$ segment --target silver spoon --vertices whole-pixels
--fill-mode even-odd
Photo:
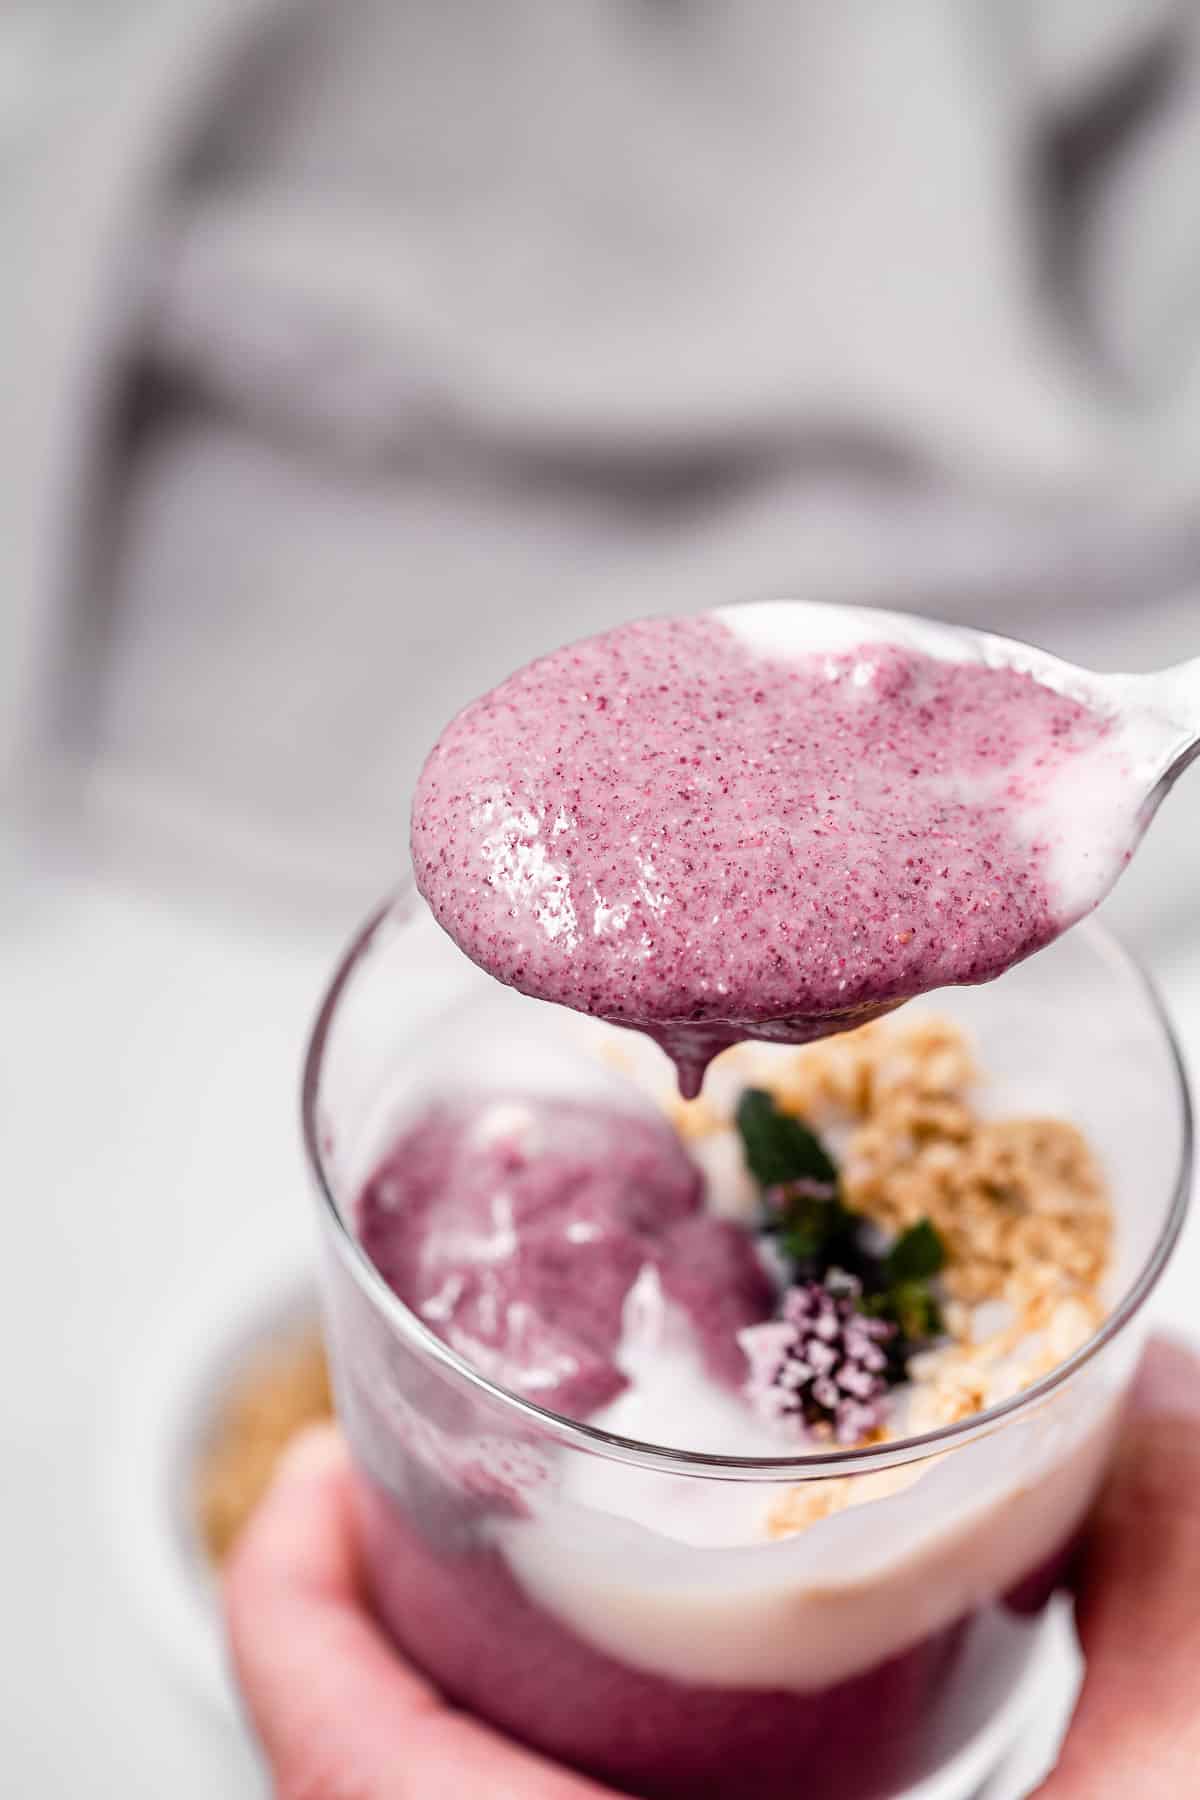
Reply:
[[[1131,852],[1176,779],[1200,752],[1200,656],[1160,671],[1142,674],[1102,673],[1074,665],[1030,644],[993,633],[884,609],[786,600],[744,603],[716,609],[716,615],[741,633],[751,632],[763,648],[794,655],[798,649],[842,654],[873,644],[890,644],[946,661],[1019,671],[1114,721],[1113,749],[1120,747],[1129,758],[1128,776],[1109,797],[1117,813],[1138,821],[1128,848]]]
[[[537,997],[579,1006],[648,1033],[674,1058],[683,1094],[695,1095],[711,1057],[743,1037],[798,1044],[848,1029],[948,981],[983,981],[1041,947],[1095,908],[1122,872],[1170,785],[1200,748],[1200,659],[1154,675],[1098,675],[1009,638],[890,611],[783,600],[720,607],[710,616],[731,635],[731,681],[746,683],[743,729],[728,697],[704,730],[721,720],[726,768],[699,793],[664,760],[663,729],[689,744],[686,768],[704,768],[708,750],[684,718],[656,732],[652,696],[636,688],[639,650],[607,680],[626,681],[639,699],[635,731],[649,732],[653,751],[645,764],[620,708],[594,715],[580,686],[588,645],[575,645],[503,684],[479,727],[470,709],[453,721],[427,765],[436,801],[423,816],[419,786],[413,841],[424,892],[455,941],[492,973]],[[852,692],[891,678],[877,653],[888,649],[951,666],[1015,672],[1074,702],[1098,727],[1077,732],[1065,709],[1053,709],[1046,737],[1017,738],[991,761],[992,728],[1004,736],[1004,688],[993,709],[962,715],[978,727],[961,772],[907,739],[914,767],[894,763],[887,729],[855,739]],[[840,788],[847,836],[796,788],[783,744],[753,729],[753,666],[819,663],[828,656],[830,682],[844,682],[852,710],[823,719],[830,738],[809,737],[821,780]],[[973,818],[1014,819],[1017,863],[1005,870],[1005,835],[957,845],[959,875],[937,865],[959,828],[940,830],[942,794]],[[574,720],[573,750],[527,755],[528,676],[550,718]],[[576,849],[556,847],[556,833],[573,832],[590,769],[606,797]],[[1047,886],[1027,915],[1016,901],[1044,858]],[[717,854],[721,855],[717,909],[695,858]],[[835,871],[827,895],[806,885],[809,866]],[[791,950],[809,923],[814,954],[807,969]],[[913,778],[930,803],[907,812],[903,789]],[[775,788],[765,815],[754,811],[759,775]],[[759,892],[770,902],[757,922],[746,910]],[[908,911],[897,912],[883,885],[892,880]],[[876,850],[897,845],[895,870]],[[701,633],[702,660],[720,653]],[[957,706],[953,683],[936,704]],[[795,776],[805,776],[803,732]],[[678,817],[668,812],[681,781]],[[603,901],[603,923],[586,923]]]
[[[1175,780],[1200,751],[1200,658],[1151,674],[1104,674],[1076,666],[1034,646],[993,633],[889,610],[777,599],[716,608],[714,615],[761,652],[785,658],[803,654],[843,655],[876,646],[893,646],[945,662],[1016,671],[1071,699],[1110,722],[1104,746],[1072,788],[1069,810],[1076,852],[1071,897],[1060,913],[1061,931],[1098,906],[1122,872]],[[752,1035],[797,1042],[851,1028],[891,1010],[900,1002],[894,1000],[816,1018],[795,1017],[752,1027]],[[691,1043],[688,1028],[675,1026],[665,1033],[652,1032],[676,1060],[684,1093],[697,1093],[713,1046],[713,1033],[702,1028]]]

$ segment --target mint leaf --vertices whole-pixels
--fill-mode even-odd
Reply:
[[[943,1329],[941,1311],[936,1299],[922,1281],[906,1281],[893,1286],[887,1297],[888,1303],[885,1315],[895,1321],[909,1351],[915,1350],[940,1335]]]
[[[769,1223],[766,1229],[774,1231],[781,1251],[795,1264],[805,1265],[813,1261],[824,1261],[824,1253],[844,1237],[848,1222],[848,1216],[833,1193],[799,1192],[785,1187],[777,1194],[778,1214],[777,1223]]]
[[[763,1188],[782,1186],[797,1180],[810,1180],[836,1188],[838,1176],[836,1167],[816,1135],[801,1121],[779,1109],[771,1095],[764,1090],[748,1089],[741,1095],[736,1114],[736,1121],[749,1171]]]
[[[940,1236],[928,1218],[924,1218],[907,1230],[892,1247],[885,1260],[886,1275],[889,1285],[926,1281],[939,1272],[945,1264],[945,1250]]]
[[[742,1093],[735,1116],[747,1167],[763,1191],[762,1233],[771,1237],[789,1269],[790,1296],[816,1284],[831,1294],[844,1292],[835,1282],[852,1284],[856,1311],[888,1325],[885,1382],[892,1384],[907,1380],[908,1361],[944,1333],[942,1314],[930,1284],[947,1262],[943,1240],[929,1218],[923,1218],[900,1236],[886,1254],[880,1251],[877,1231],[868,1218],[846,1208],[840,1195],[838,1169],[819,1138],[803,1121],[781,1110],[770,1092],[750,1088]]]
[[[906,1380],[908,1360],[944,1333],[944,1322],[938,1301],[923,1281],[915,1280],[899,1283],[885,1290],[860,1298],[859,1308],[868,1317],[886,1320],[897,1327],[897,1336],[889,1347],[889,1361],[892,1366],[892,1380]]]

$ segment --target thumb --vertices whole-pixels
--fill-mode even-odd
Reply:
[[[1088,1530],[1078,1580],[1077,1622],[1088,1665],[1083,1688],[1057,1770],[1039,1793],[1039,1800],[1125,1800],[1135,1792],[1163,1800],[1193,1800],[1200,1791],[1200,1357],[1179,1343],[1160,1340],[1150,1345],[1138,1377],[1112,1474]]]
[[[305,1432],[283,1459],[270,1490],[252,1516],[225,1569],[224,1589],[230,1650],[242,1698],[274,1774],[276,1794],[307,1793],[329,1799],[343,1791],[372,1795],[388,1791],[379,1773],[395,1761],[397,1730],[411,1727],[436,1705],[436,1698],[421,1679],[391,1655],[363,1604],[346,1456],[340,1436],[331,1426],[319,1426]]]
[[[340,1437],[330,1426],[307,1432],[289,1453],[233,1553],[226,1575],[225,1598],[231,1650],[241,1692],[270,1768],[277,1800],[460,1800],[466,1795],[496,1800],[606,1800],[602,1790],[507,1742],[482,1725],[447,1707],[437,1692],[396,1654],[372,1618],[364,1592],[348,1459]]]

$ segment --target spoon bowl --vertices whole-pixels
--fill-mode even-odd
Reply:
[[[1200,733],[1200,661],[1154,675],[1101,675],[1014,640],[896,612],[781,600],[623,626],[531,663],[454,719],[425,763],[413,812],[413,868],[436,917],[472,959],[519,990],[646,1031],[676,1060],[682,1093],[695,1095],[711,1056],[746,1036],[799,1044],[855,1026],[933,988],[984,982],[1044,946],[1096,906],[1118,878],[1172,782],[1195,754]]]
[[[871,645],[888,645],[940,661],[1012,670],[1111,719],[1133,759],[1133,777],[1144,785],[1144,799],[1156,805],[1170,784],[1200,750],[1200,657],[1151,673],[1103,673],[1075,665],[1036,646],[1004,635],[885,609],[783,599],[739,603],[716,609],[714,615],[765,654],[785,657],[805,653],[847,655]]]

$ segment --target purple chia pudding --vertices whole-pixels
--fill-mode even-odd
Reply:
[[[400,1298],[466,1359],[511,1390],[574,1417],[585,1417],[615,1399],[628,1384],[616,1361],[626,1299],[643,1270],[658,1271],[665,1294],[686,1312],[712,1376],[736,1388],[746,1369],[736,1334],[769,1316],[776,1296],[748,1235],[734,1224],[705,1214],[700,1173],[663,1119],[574,1099],[537,1099],[517,1094],[436,1102],[406,1127],[366,1186],[359,1205],[359,1237],[376,1266]]]
[[[995,1632],[1012,1681],[1037,1643],[1034,1621],[1048,1601],[1096,1470],[1093,1440],[1030,1489],[1028,1518],[992,1511],[895,1561],[878,1561],[891,1526],[791,1564],[787,1546],[758,1546],[776,1559],[768,1585],[732,1565],[730,1491],[708,1494],[675,1480],[613,1495],[598,1464],[563,1476],[532,1435],[502,1440],[453,1415],[437,1424],[406,1377],[399,1414],[384,1415],[382,1378],[350,1372],[339,1400],[358,1449],[360,1515],[376,1605],[399,1646],[458,1703],[541,1752],[643,1800],[878,1800],[898,1793],[928,1766],[941,1695],[980,1632]],[[650,1392],[659,1440],[733,1452],[779,1448],[745,1403],[742,1334],[773,1315],[779,1291],[750,1231],[715,1214],[696,1164],[660,1112],[595,1096],[469,1090],[422,1098],[362,1187],[356,1216],[362,1244],[397,1296],[464,1358],[516,1395],[619,1431]],[[659,1313],[648,1341],[630,1326],[649,1293]]]
[[[869,1018],[931,988],[986,981],[1046,944],[1086,907],[1060,878],[1057,813],[1047,802],[1070,765],[1106,737],[1108,720],[1015,670],[946,662],[896,646],[867,644],[842,654],[766,654],[740,634],[729,613],[636,622],[539,659],[464,709],[445,730],[420,775],[411,822],[415,878],[435,917],[464,952],[497,979],[526,993],[650,1033],[676,1060],[682,1092],[696,1094],[711,1056],[747,1036],[802,1043]]]
[[[543,1754],[641,1800],[889,1800],[927,1773],[940,1702],[979,1632],[991,1632],[1015,1680],[1037,1643],[1036,1632],[1012,1629],[1018,1615],[1031,1623],[1053,1594],[1066,1564],[1069,1546],[1029,1573],[1016,1592],[921,1637],[903,1651],[816,1691],[711,1686],[668,1679],[627,1665],[582,1639],[530,1599],[514,1578],[501,1552],[489,1546],[474,1522],[453,1542],[432,1540],[414,1526],[408,1501],[367,1478],[359,1487],[359,1516],[379,1609],[399,1646],[437,1682],[450,1699]]]

